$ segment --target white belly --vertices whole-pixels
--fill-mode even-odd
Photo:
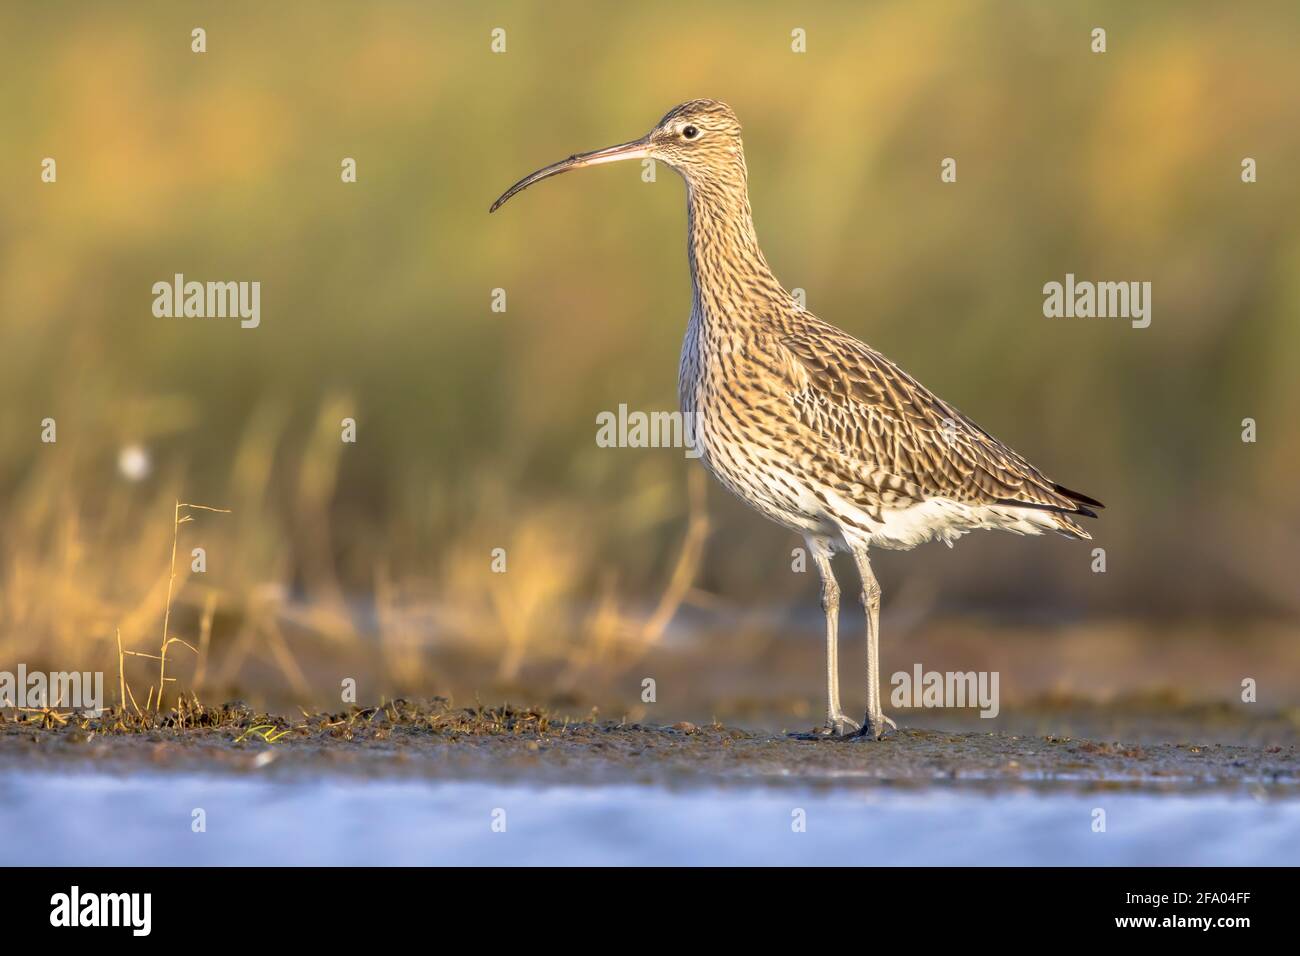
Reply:
[[[1050,513],[1032,509],[967,504],[949,499],[937,498],[903,508],[882,510],[880,521],[866,520],[871,529],[868,533],[853,531],[846,535],[868,547],[908,550],[930,540],[939,540],[949,545],[968,532],[982,529],[1007,531],[1018,534],[1033,535],[1059,530]]]

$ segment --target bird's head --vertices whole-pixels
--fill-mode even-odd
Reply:
[[[689,179],[707,176],[710,172],[728,169],[743,157],[740,123],[730,107],[719,100],[699,99],[686,102],[669,111],[646,137],[649,156],[668,165]]]
[[[679,173],[690,183],[706,182],[713,179],[729,179],[739,174],[743,183],[744,163],[740,124],[730,106],[718,100],[696,99],[679,105],[671,110],[643,137],[623,144],[572,156],[528,175],[508,189],[492,206],[490,211],[494,211],[516,194],[534,183],[570,170],[624,160],[650,158],[664,163]]]

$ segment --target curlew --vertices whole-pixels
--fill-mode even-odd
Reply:
[[[879,588],[868,557],[872,548],[908,550],[931,539],[950,543],[973,529],[999,529],[1025,535],[1055,532],[1080,540],[1091,537],[1076,519],[1095,516],[1099,502],[1054,482],[1023,458],[872,348],[807,311],[776,279],[760,248],[752,220],[740,125],[731,108],[719,101],[700,98],[675,107],[642,139],[574,156],[534,172],[509,188],[491,207],[492,212],[527,186],[566,171],[618,161],[650,158],[666,164],[684,178],[687,193],[689,262],[694,296],[680,361],[679,392],[682,411],[693,417],[701,459],[721,484],[769,519],[802,535],[820,576],[826,627],[826,724],[813,736],[881,738],[894,723],[881,708],[879,664]],[[839,697],[837,628],[840,590],[831,565],[836,552],[849,552],[860,576],[867,622],[866,713],[861,726],[843,714]]]

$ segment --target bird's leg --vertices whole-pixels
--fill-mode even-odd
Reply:
[[[867,618],[867,710],[860,736],[881,739],[886,735],[886,727],[896,729],[896,724],[882,712],[880,694],[879,657],[879,614],[881,590],[872,570],[866,549],[854,548],[853,554],[863,585],[862,599]]]
[[[827,543],[812,539],[806,539],[811,554],[821,579],[821,604],[826,620],[827,658],[827,715],[825,725],[815,735],[797,735],[826,737],[847,735],[858,730],[860,726],[842,712],[839,694],[838,659],[838,621],[840,590],[832,568],[831,557],[832,551]]]

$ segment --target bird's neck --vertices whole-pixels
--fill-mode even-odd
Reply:
[[[710,324],[739,325],[763,319],[756,307],[764,301],[781,301],[788,297],[773,274],[760,248],[754,226],[742,164],[730,175],[688,182],[688,252],[697,310],[705,321]]]

